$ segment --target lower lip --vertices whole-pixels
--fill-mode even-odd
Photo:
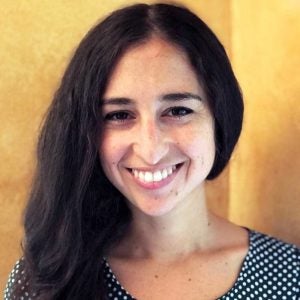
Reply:
[[[131,175],[134,180],[139,186],[149,190],[154,190],[162,188],[170,183],[174,178],[177,174],[182,165],[178,165],[176,169],[176,170],[173,171],[171,175],[170,175],[166,178],[160,181],[156,182],[146,182],[142,181],[137,178],[130,172]]]

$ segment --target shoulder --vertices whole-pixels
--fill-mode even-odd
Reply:
[[[231,290],[227,294],[220,298],[222,300],[233,299],[237,299],[237,294],[239,299],[284,299],[295,300],[300,299],[300,253],[299,249],[296,245],[290,244],[269,235],[258,232],[254,230],[248,229],[249,235],[249,249],[247,254],[241,267],[241,271],[235,284]]]
[[[300,250],[296,245],[290,244],[271,236],[252,230],[250,230],[250,246],[248,255],[245,261],[245,265],[247,269],[247,273],[254,281],[255,286],[259,289],[264,290],[265,287],[272,288],[273,292],[279,295],[286,295],[287,297],[291,297],[291,295],[299,295],[300,277]],[[281,298],[284,299],[291,299],[289,298]]]
[[[266,260],[264,259],[268,258],[267,262],[272,261],[276,263],[277,261],[283,263],[284,265],[291,264],[297,269],[299,270],[300,266],[300,250],[297,246],[293,244],[287,243],[279,239],[263,233],[254,230],[250,230],[250,247],[249,252],[258,259],[260,258]]]
[[[20,258],[15,264],[8,278],[8,279],[5,290],[4,291],[4,300],[19,299],[33,299],[35,298],[35,294],[30,294],[29,289],[29,279],[25,271],[25,262],[24,258]]]

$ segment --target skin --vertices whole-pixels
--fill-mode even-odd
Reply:
[[[133,220],[125,237],[107,256],[120,282],[139,299],[159,299],[164,290],[170,295],[170,299],[181,299],[182,293],[190,299],[199,299],[199,293],[206,299],[219,296],[233,285],[248,248],[248,236],[245,230],[211,213],[206,206],[204,187],[205,180],[213,165],[215,153],[214,132],[214,124],[205,93],[185,53],[171,44],[157,37],[153,37],[145,43],[128,50],[117,65],[108,83],[103,99],[104,134],[99,150],[101,163],[105,174],[126,198],[133,215]],[[132,174],[131,169],[154,172],[177,164],[177,169],[167,183],[143,186]],[[185,291],[181,279],[196,283]],[[168,290],[173,285],[174,295]],[[157,277],[165,279],[157,281]],[[131,271],[128,276],[128,267]],[[139,280],[139,285],[134,284]]]

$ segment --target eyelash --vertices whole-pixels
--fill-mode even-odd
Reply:
[[[133,115],[132,117],[130,113],[131,112],[123,111],[115,111],[117,112],[112,112],[107,114],[104,118],[105,121],[122,122],[124,122],[129,119],[134,119]],[[127,118],[117,118],[121,116],[125,117],[124,115],[126,115],[126,117]],[[131,118],[128,118],[129,117]]]
[[[168,109],[164,115],[168,115],[169,117],[170,113],[172,113],[171,117],[172,116],[179,119],[183,117],[192,113],[193,113],[193,110],[189,108],[178,106],[175,107],[172,107]],[[184,112],[182,115],[183,110]],[[174,113],[175,112],[177,113]]]
[[[126,122],[128,120],[135,119],[131,112],[125,111],[114,111],[116,112],[112,112],[105,115],[104,120],[107,121],[115,122],[120,123]],[[186,107],[178,106],[177,106],[169,108],[163,114],[164,117],[172,117],[176,119],[180,119],[194,112],[192,109]]]

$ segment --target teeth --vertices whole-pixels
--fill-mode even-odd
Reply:
[[[144,181],[147,182],[152,182],[153,180],[153,173],[149,172],[145,172]]]
[[[134,172],[134,175],[135,177],[140,179],[141,181],[145,181],[145,173],[143,172],[139,172],[136,170],[135,170],[137,174],[138,172],[138,176],[137,177]]]
[[[168,167],[161,170],[158,170],[154,172],[146,171],[147,172],[140,171],[136,169],[132,169],[132,172],[135,178],[137,178],[142,181],[145,182],[149,183],[150,182],[158,182],[166,178],[172,174],[176,169],[176,166],[174,165],[169,167]]]
[[[161,171],[156,171],[155,173],[154,171],[153,177],[153,181],[156,181],[157,182],[162,180],[162,175]]]

